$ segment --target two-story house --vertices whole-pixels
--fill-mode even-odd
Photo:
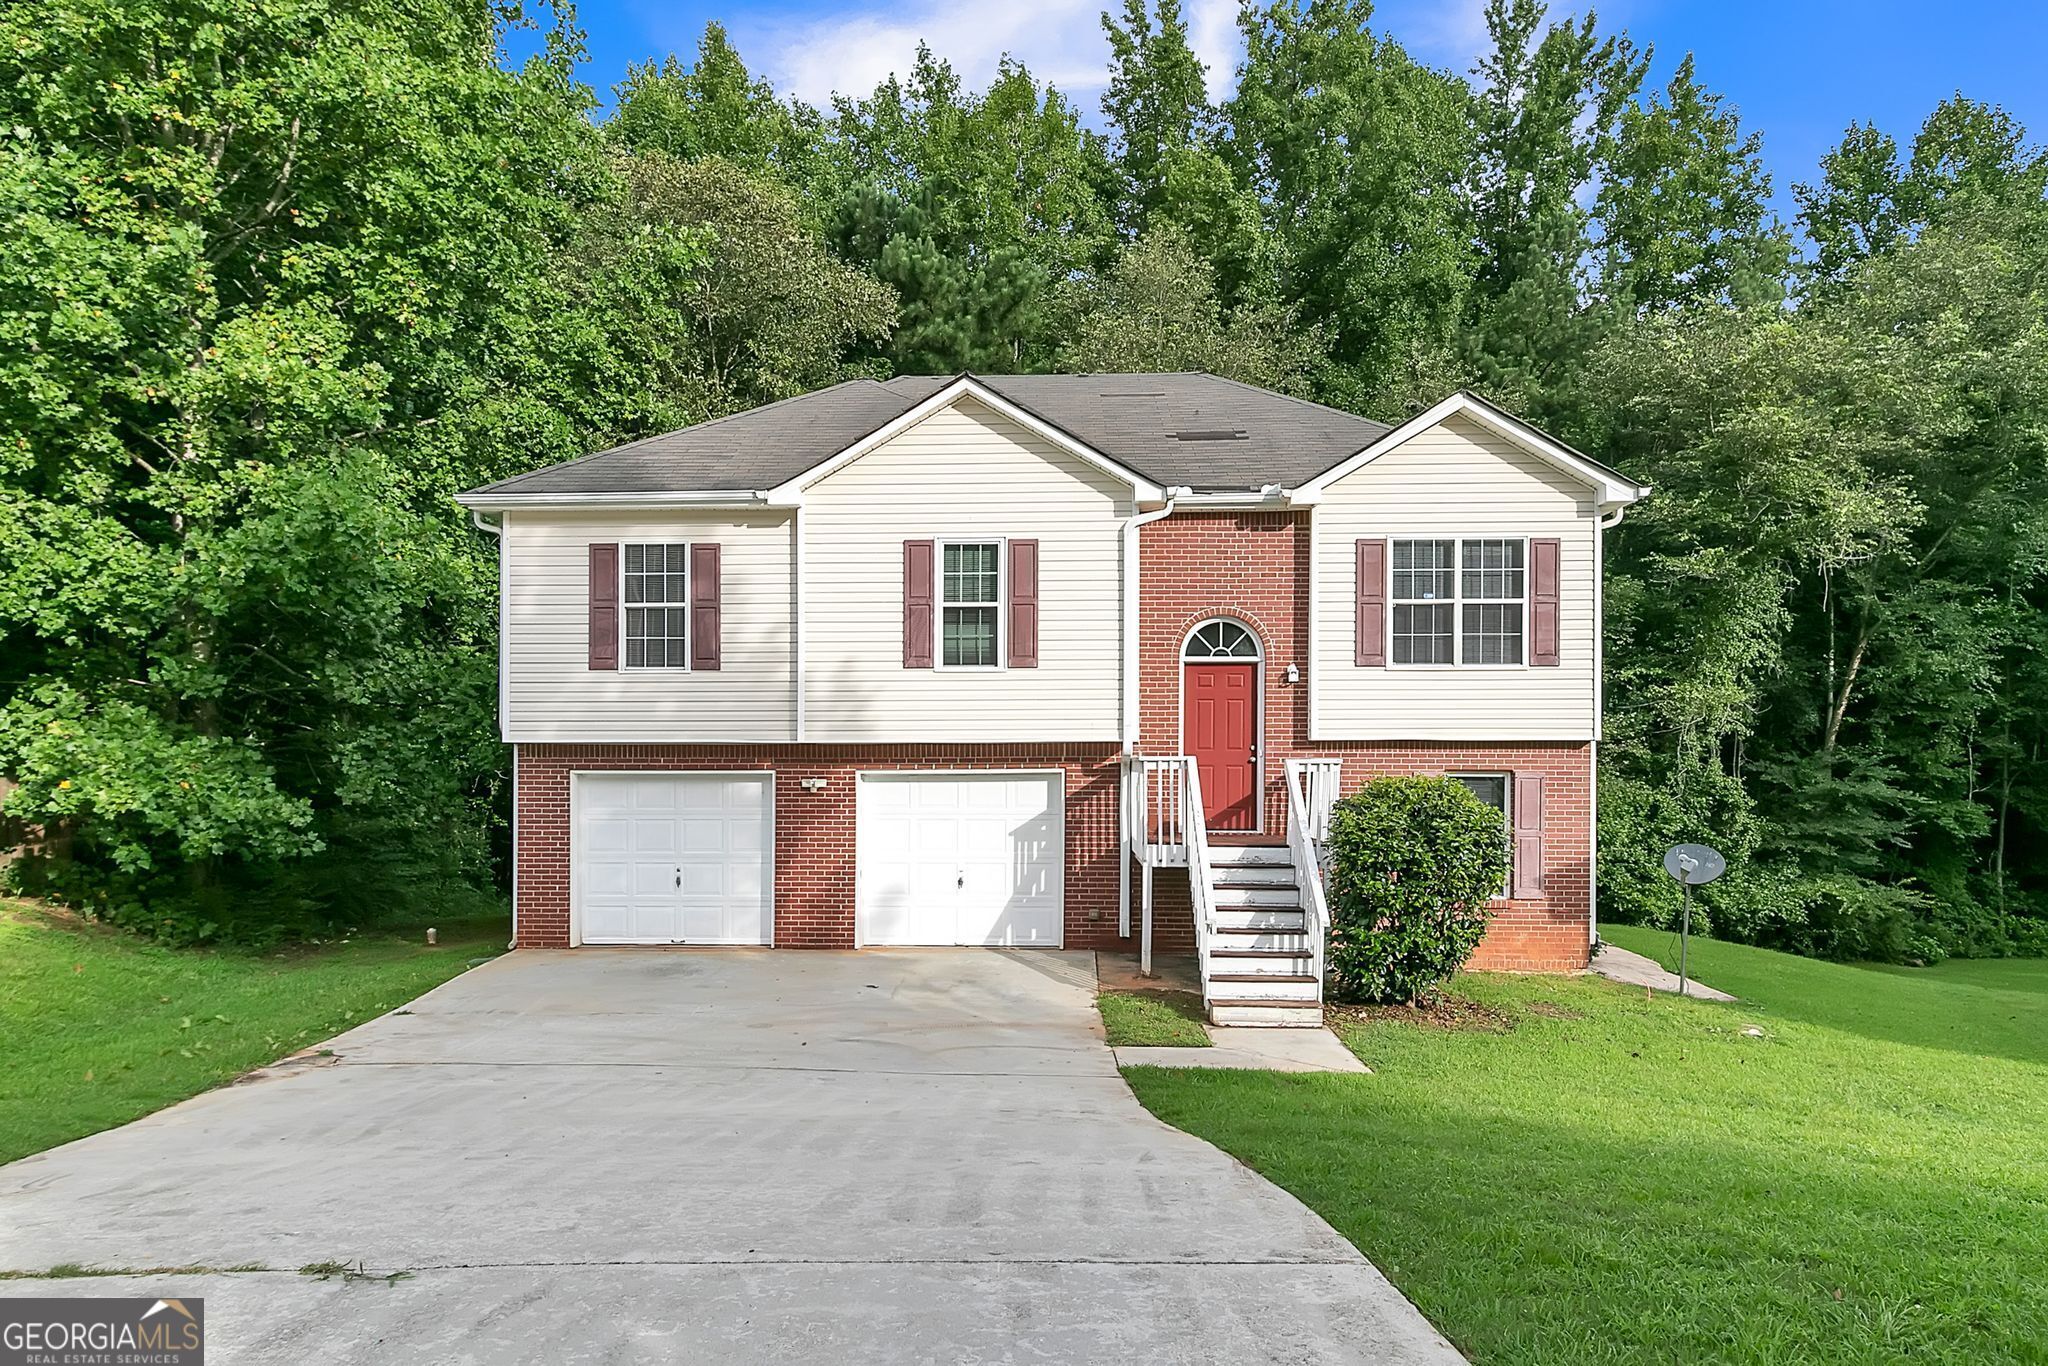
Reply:
[[[1456,774],[1503,813],[1515,856],[1477,965],[1537,971],[1584,967],[1593,935],[1594,754],[1600,731],[1602,531],[1648,490],[1470,394],[1457,394],[1397,428],[1205,374],[916,377],[847,383],[479,488],[460,499],[501,542],[501,728],[514,760],[517,945],[992,945],[1198,951],[1214,1017],[1270,1023],[1309,1018],[1319,990],[1324,926],[1316,843],[1334,795],[1381,773]]]

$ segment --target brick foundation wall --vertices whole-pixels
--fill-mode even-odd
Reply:
[[[737,746],[521,744],[518,748],[518,883],[516,930],[519,947],[567,947],[570,936],[570,774],[577,770],[774,770],[774,941],[781,947],[851,948],[854,944],[856,774],[862,770],[1061,769],[1065,772],[1065,947],[1116,948],[1119,750],[1114,744],[1021,746],[899,745],[775,745]],[[803,778],[826,778],[824,791],[805,791]]]
[[[1374,776],[1483,772],[1541,772],[1545,780],[1544,898],[1498,902],[1492,925],[1470,966],[1487,970],[1560,971],[1586,967],[1591,929],[1591,835],[1593,747],[1585,742],[1497,742],[1481,745],[1433,741],[1309,742],[1308,737],[1308,598],[1310,545],[1307,512],[1179,512],[1140,529],[1140,752],[1168,754],[1181,752],[1181,652],[1189,631],[1217,615],[1241,621],[1259,635],[1263,658],[1263,833],[1251,842],[1282,844],[1286,828],[1285,761],[1290,758],[1342,757],[1347,791]],[[1192,949],[1192,928],[1185,875],[1176,871],[1161,873],[1155,892],[1155,947],[1169,952]],[[1289,663],[1297,665],[1302,682],[1285,682]]]

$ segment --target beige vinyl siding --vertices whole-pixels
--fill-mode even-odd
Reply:
[[[793,513],[782,509],[759,511],[512,512],[505,517],[508,741],[679,742],[789,741],[794,735],[792,616]],[[675,669],[593,670],[588,668],[588,546],[604,543],[715,542],[721,546],[721,668],[716,672]]]
[[[1118,738],[1119,527],[1130,511],[1128,487],[973,400],[962,400],[817,482],[805,492],[806,660],[806,740],[818,742],[869,741],[1113,740]],[[1040,542],[1039,665],[1026,669],[960,670],[903,668],[903,541],[1035,538]],[[941,611],[934,605],[935,652]]]
[[[1476,424],[1455,417],[1424,431],[1331,487],[1315,510],[1317,629],[1313,708],[1317,739],[1585,740],[1596,737],[1596,556],[1598,521],[1593,489]],[[1355,543],[1361,537],[1510,537],[1560,540],[1560,663],[1558,667],[1356,666]]]

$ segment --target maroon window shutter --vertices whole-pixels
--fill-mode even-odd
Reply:
[[[1560,540],[1553,539],[1535,539],[1530,542],[1531,582],[1530,663],[1536,666],[1554,667],[1560,665],[1559,624],[1559,580]]]
[[[1386,565],[1387,543],[1384,539],[1361,539],[1356,542],[1356,630],[1355,665],[1363,667],[1382,667],[1386,665],[1387,613],[1386,590]]]
[[[933,663],[934,542],[929,540],[903,542],[904,593],[903,664],[905,668],[933,668]]]
[[[589,591],[588,668],[592,670],[615,670],[619,668],[620,610],[619,595],[620,589],[619,546],[615,544],[590,544],[589,549]]]
[[[691,666],[692,670],[717,671],[721,669],[721,546],[715,543],[691,545],[689,567],[691,612],[690,619],[690,644]]]
[[[1514,778],[1512,896],[1518,899],[1543,897],[1544,892],[1544,780],[1540,774],[1516,774]]]
[[[1014,539],[1008,542],[1009,566],[1009,623],[1008,662],[1011,667],[1026,668],[1038,665],[1039,605],[1038,587],[1039,543],[1036,539]]]

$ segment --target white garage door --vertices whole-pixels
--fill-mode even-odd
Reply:
[[[857,874],[861,943],[872,945],[996,945],[1057,947],[1061,942],[1063,902],[1063,780],[1058,774],[864,774],[859,780],[857,807]]]
[[[579,774],[576,778],[575,886],[581,942],[592,944],[766,944],[772,941],[771,775]]]

